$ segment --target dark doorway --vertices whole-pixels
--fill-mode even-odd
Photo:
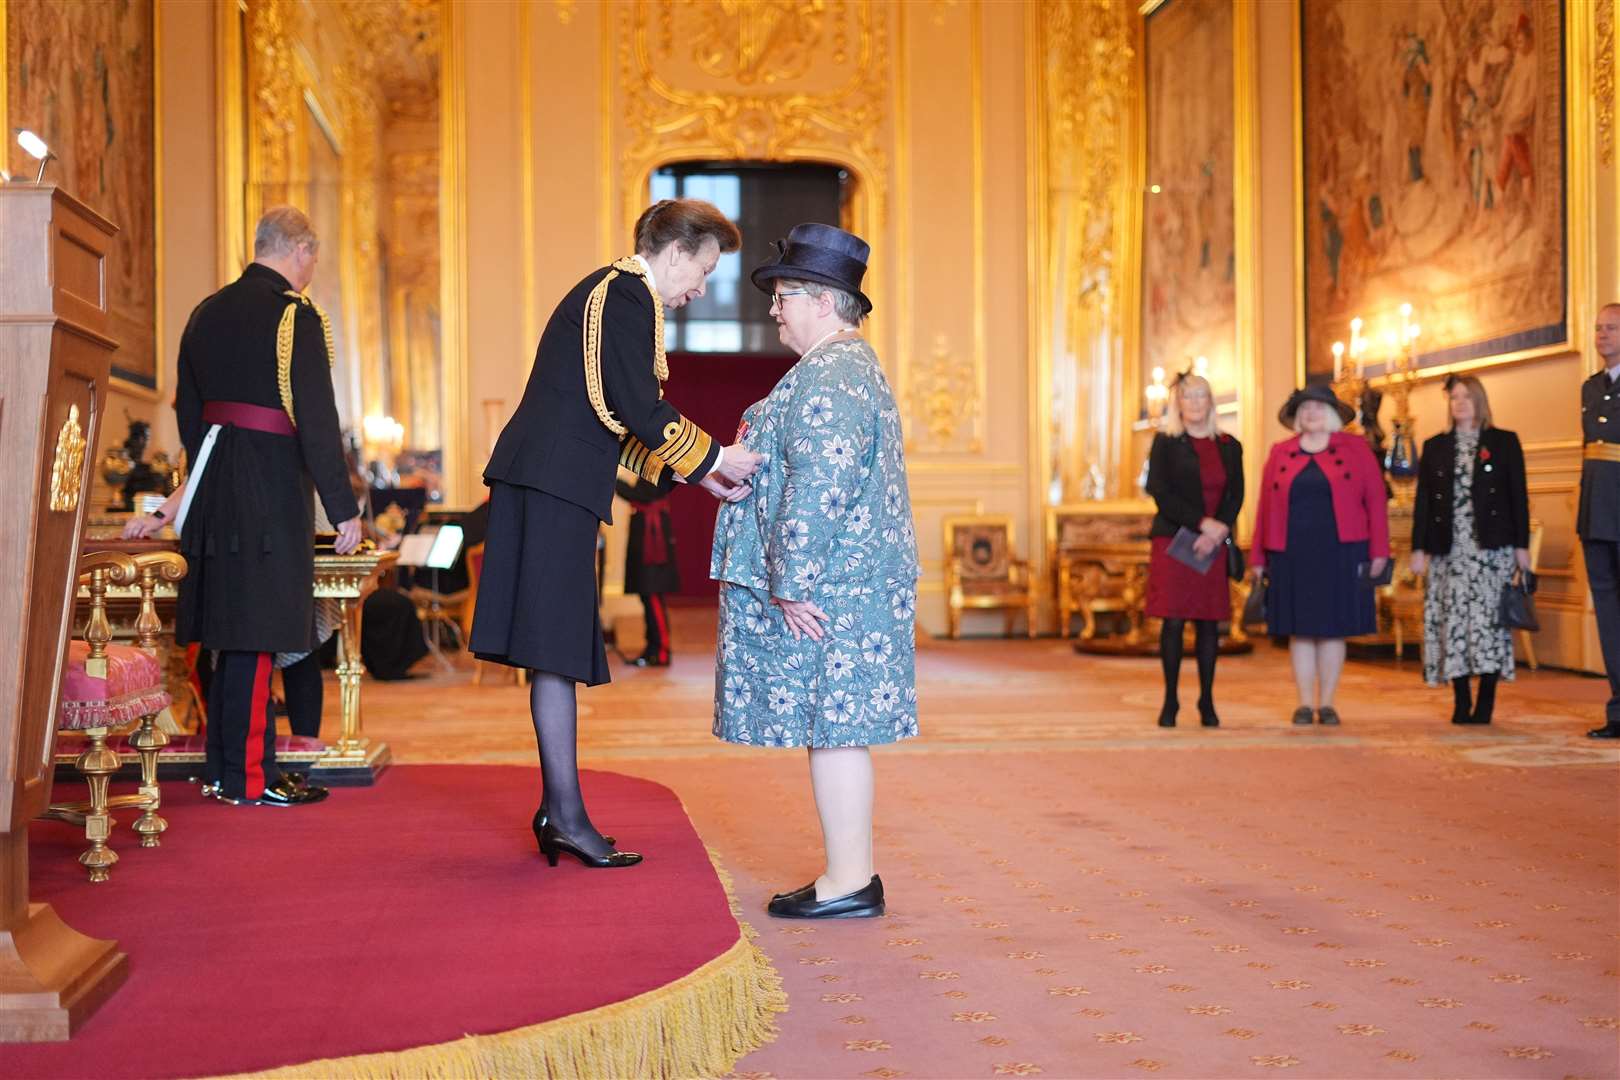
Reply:
[[[843,223],[853,180],[845,170],[830,165],[721,162],[688,162],[658,170],[651,179],[651,198],[694,197],[714,202],[743,231],[742,251],[723,256],[709,280],[705,296],[666,318],[666,340],[671,368],[667,396],[694,422],[726,445],[732,443],[743,410],[765,397],[798,358],[779,342],[768,299],[750,280],[752,269],[776,255],[775,241],[786,236],[793,225],[805,222]],[[706,491],[678,490],[670,502],[683,598],[712,600],[718,586],[708,578],[717,503]]]

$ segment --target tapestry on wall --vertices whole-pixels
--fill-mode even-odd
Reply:
[[[1397,5],[1356,0],[1301,0],[1301,34],[1306,350],[1308,378],[1332,377],[1331,342],[1349,340],[1351,318],[1364,319],[1370,374],[1393,356],[1400,305],[1409,303],[1421,331],[1416,350],[1423,368],[1501,355],[1567,341],[1563,28],[1560,0],[1412,0]]]
[[[1142,385],[1151,385],[1153,368],[1161,367],[1167,381],[1204,358],[1212,388],[1218,398],[1235,392],[1236,295],[1235,291],[1233,19],[1231,0],[1169,0],[1147,16],[1145,28],[1146,189],[1142,225]]]
[[[11,129],[28,128],[41,136],[60,160],[51,163],[46,176],[119,227],[108,263],[107,295],[111,336],[120,344],[111,365],[114,377],[147,389],[157,388],[156,318],[156,199],[154,125],[154,25],[152,0],[118,0],[101,3],[64,3],[59,0],[7,0],[7,120]],[[20,170],[18,152],[7,138],[9,161]]]

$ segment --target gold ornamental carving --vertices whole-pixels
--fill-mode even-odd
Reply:
[[[1612,164],[1614,157],[1615,131],[1614,111],[1616,94],[1615,55],[1615,0],[1597,0],[1594,10],[1595,28],[1595,76],[1592,83],[1592,92],[1595,108],[1597,142],[1600,159],[1604,165]]]
[[[693,61],[709,75],[747,86],[762,82],[768,84],[799,78],[808,70],[821,39],[826,6],[818,0],[803,2],[799,0],[722,0],[718,4],[702,5],[696,10],[697,33],[693,40]]]
[[[74,404],[69,407],[68,415],[59,430],[51,473],[49,506],[52,511],[75,512],[79,506],[86,441],[79,419],[79,407]]]
[[[854,168],[872,199],[877,227],[886,220],[887,155],[883,146],[891,87],[888,7],[865,0],[772,0],[760,3],[716,0],[678,4],[640,0],[613,8],[608,24],[616,39],[626,143],[620,155],[620,187],[628,222],[643,205],[645,177],[661,163],[687,158],[832,161]],[[690,55],[678,54],[677,43],[692,43]]]
[[[913,414],[918,422],[918,441],[933,449],[955,449],[975,453],[983,452],[982,442],[976,438],[963,443],[959,433],[974,430],[976,417],[982,405],[979,398],[977,374],[971,358],[956,355],[946,334],[940,333],[935,336],[928,358],[915,366],[912,375]]]

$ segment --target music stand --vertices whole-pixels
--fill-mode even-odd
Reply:
[[[453,671],[454,665],[444,656],[436,626],[451,625],[458,647],[464,650],[468,647],[458,624],[443,613],[438,586],[438,572],[452,567],[462,547],[464,532],[460,525],[447,524],[427,527],[402,539],[396,566],[426,568],[430,573],[429,606],[430,617],[423,625],[424,641],[443,669]],[[429,624],[435,627],[430,633]]]

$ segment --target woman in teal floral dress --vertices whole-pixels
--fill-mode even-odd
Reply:
[[[806,747],[826,849],[826,871],[811,884],[772,899],[770,914],[795,918],[862,917],[883,914],[882,881],[873,873],[871,747],[918,734],[913,637],[918,567],[898,408],[872,348],[858,333],[871,304],[859,290],[869,247],[855,236],[830,226],[813,224],[794,228],[778,260],[756,269],[753,282],[773,295],[772,309],[783,342],[802,356],[766,398],[745,411],[741,441],[764,458],[749,499],[721,506],[710,573],[721,585],[714,733],[725,741],[756,746]]]

